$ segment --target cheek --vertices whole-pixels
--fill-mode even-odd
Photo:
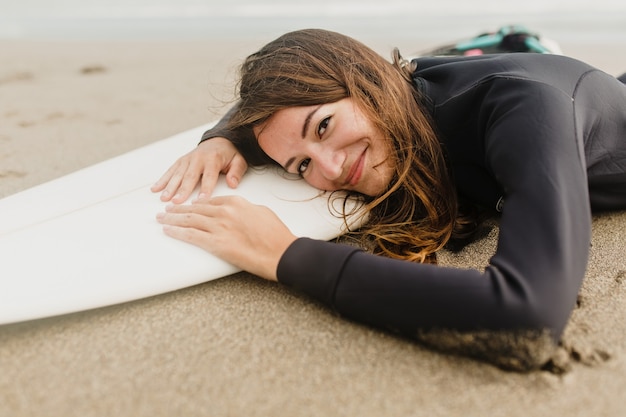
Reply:
[[[375,162],[373,168],[378,185],[378,191],[381,193],[385,191],[390,185],[396,175],[395,171],[395,167],[397,163],[395,155],[392,152],[387,143],[381,140],[378,144],[377,152],[375,156]]]

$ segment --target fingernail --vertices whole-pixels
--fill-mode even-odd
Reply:
[[[170,193],[170,192],[166,190],[167,191],[163,191],[161,195],[162,197],[167,199],[168,197],[169,199]]]

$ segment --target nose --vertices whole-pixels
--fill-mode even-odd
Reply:
[[[343,171],[343,163],[345,158],[341,151],[327,147],[319,147],[315,153],[311,157],[314,165],[319,170],[319,174],[329,181],[336,181],[341,178]]]

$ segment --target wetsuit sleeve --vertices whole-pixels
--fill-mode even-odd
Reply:
[[[252,128],[248,127],[243,127],[236,129],[229,128],[229,122],[232,116],[238,111],[239,103],[236,103],[218,122],[217,124],[203,134],[201,138],[200,143],[216,137],[223,137],[231,141],[250,165],[263,165],[268,163],[269,159],[257,144]]]
[[[506,193],[497,251],[483,271],[411,263],[372,255],[351,247],[302,238],[293,243],[281,258],[277,272],[279,281],[299,289],[328,305],[344,316],[413,338],[421,331],[435,328],[462,331],[485,330],[507,331],[526,330],[548,331],[558,340],[573,308],[586,268],[590,239],[590,214],[585,173],[580,160],[573,119],[571,98],[559,92],[520,85],[510,97],[499,97],[498,103],[484,103],[489,114],[485,142],[487,164]]]
[[[232,141],[236,141],[241,134],[241,132],[234,131],[228,129],[228,124],[230,120],[233,115],[238,109],[240,103],[237,103],[227,111],[227,112],[213,127],[208,130],[202,135],[200,143],[215,137],[224,137]]]

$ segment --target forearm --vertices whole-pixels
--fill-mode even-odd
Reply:
[[[239,109],[239,103],[236,103],[219,121],[215,126],[208,130],[202,135],[200,143],[213,138],[222,137],[231,141],[250,165],[256,166],[268,164],[270,160],[260,148],[257,143],[254,133],[251,126],[244,126],[233,128],[230,123],[231,119]]]
[[[559,299],[558,291],[541,295],[532,290],[532,280],[527,281],[528,299],[511,278],[511,271],[501,271],[490,266],[484,273],[471,269],[457,269],[407,262],[371,255],[353,247],[302,238],[291,244],[280,260],[277,272],[279,281],[317,299],[345,317],[422,342],[434,348],[483,360],[507,369],[525,371],[542,366],[552,355],[564,321],[558,306],[551,308],[551,302]],[[564,279],[556,272],[553,277],[561,288],[576,286],[574,282]],[[537,314],[535,304],[544,304],[543,314]]]
[[[507,305],[507,297],[494,281],[500,280],[488,270],[485,274],[473,269],[455,269],[396,260],[369,254],[354,247],[302,238],[292,244],[283,255],[278,266],[278,280],[315,298],[331,307],[344,316],[385,329],[391,329],[407,336],[414,336],[422,329],[441,328],[468,331],[480,329],[498,330],[533,329],[536,323],[526,322],[527,316],[520,310],[520,306]]]

